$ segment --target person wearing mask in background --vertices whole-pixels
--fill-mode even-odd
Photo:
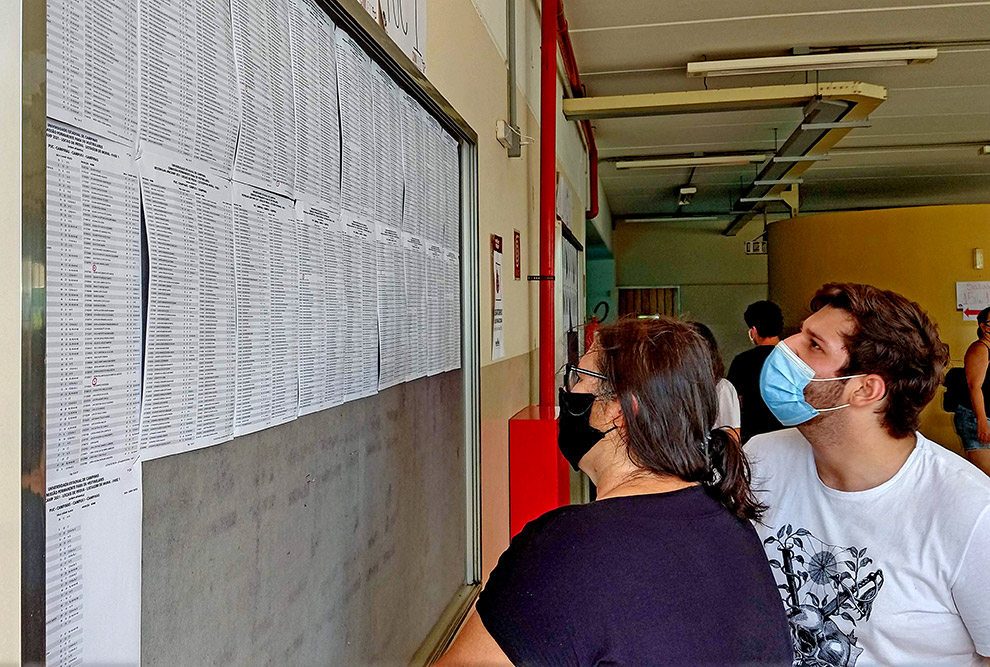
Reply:
[[[712,360],[712,368],[718,399],[718,406],[714,428],[726,429],[738,442],[740,438],[740,403],[738,395],[734,387],[725,377],[725,368],[714,333],[705,324],[698,322],[691,323],[705,340],[708,345]]]
[[[922,409],[933,399],[948,362],[948,347],[940,340],[937,326],[919,305],[898,294],[867,285],[834,283],[823,286],[811,300],[811,312],[799,333],[778,344],[764,365],[760,386],[767,404],[784,425],[798,427],[757,436],[746,447],[753,469],[753,487],[769,508],[759,529],[789,616],[797,664],[843,667],[985,665],[990,648],[990,479],[962,458],[917,433]]]
[[[525,525],[500,558],[478,600],[477,609],[439,665],[503,664],[530,665],[791,665],[792,653],[784,611],[752,520],[758,520],[763,508],[754,501],[748,482],[748,464],[739,444],[722,430],[712,430],[718,405],[707,344],[690,325],[667,316],[655,320],[626,319],[601,327],[596,342],[576,367],[568,365],[560,394],[559,448],[566,461],[587,473],[600,490],[596,502],[558,508]]]
[[[990,407],[990,383],[987,378],[987,371],[990,364],[990,308],[985,308],[977,315],[977,327],[978,339],[969,346],[964,357],[967,392],[962,392],[960,404],[956,408],[954,419],[955,430],[960,437],[966,454],[970,461],[990,476],[990,421],[987,416],[987,411]]]
[[[748,306],[744,314],[744,319],[749,329],[747,334],[756,347],[738,354],[731,362],[727,378],[732,384],[739,396],[741,405],[741,430],[742,442],[746,443],[754,435],[778,430],[784,428],[768,409],[760,394],[759,385],[760,374],[765,361],[779,341],[783,326],[783,320],[780,308],[770,301],[758,301]]]

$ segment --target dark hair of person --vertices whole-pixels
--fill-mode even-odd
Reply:
[[[988,319],[990,319],[990,306],[981,310],[977,316],[978,325],[987,323]],[[977,330],[978,336],[981,339],[986,337],[986,335],[982,329],[978,326]]]
[[[758,335],[763,338],[779,337],[783,329],[783,316],[780,308],[771,301],[764,300],[755,302],[749,305],[744,313],[744,319],[748,327],[756,327]]]
[[[868,285],[845,283],[828,283],[818,290],[810,303],[814,312],[828,306],[845,311],[853,320],[854,328],[843,340],[850,359],[838,375],[875,374],[883,378],[887,390],[882,423],[887,432],[894,438],[907,437],[919,427],[921,410],[931,401],[943,380],[949,360],[949,346],[940,340],[938,326],[918,304],[897,293]]]
[[[661,316],[657,319],[624,318],[600,328],[597,339],[599,371],[608,379],[602,382],[602,395],[619,400],[625,423],[625,442],[630,460],[644,471],[677,477],[689,482],[701,482],[707,493],[741,519],[759,520],[766,508],[757,500],[750,487],[750,467],[739,443],[722,429],[712,429],[717,413],[717,398],[709,348],[704,339],[691,324],[671,317]]]
[[[713,333],[708,326],[700,322],[692,322],[691,324],[702,336],[708,345],[712,361],[712,367],[713,377],[716,383],[720,380],[725,377],[725,369],[723,360],[719,351],[717,341]]]

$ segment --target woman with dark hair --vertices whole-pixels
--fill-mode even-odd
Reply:
[[[693,322],[692,324],[705,340],[708,345],[712,361],[712,371],[718,399],[718,405],[714,427],[726,430],[738,441],[740,441],[741,409],[739,397],[734,386],[725,376],[725,369],[715,336],[708,326],[700,322]]]
[[[961,440],[967,456],[972,463],[990,476],[990,421],[987,414],[990,409],[990,384],[987,377],[987,371],[990,364],[990,308],[984,308],[977,316],[977,339],[968,348],[964,358],[967,391],[960,396],[962,401],[955,411],[954,420],[955,429]]]
[[[626,319],[601,328],[596,342],[577,367],[568,366],[560,393],[559,449],[569,463],[587,473],[598,488],[598,499],[591,504],[560,507],[529,523],[514,539],[493,570],[472,616],[441,664],[592,665],[791,665],[792,653],[786,618],[761,544],[752,525],[764,511],[749,487],[749,466],[738,443],[721,430],[713,430],[717,401],[708,346],[692,325],[665,316],[655,320]]]

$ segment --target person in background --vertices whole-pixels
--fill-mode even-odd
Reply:
[[[714,428],[721,428],[727,430],[738,442],[740,439],[740,403],[738,395],[733,385],[725,377],[725,368],[714,333],[704,324],[699,322],[693,322],[692,324],[705,340],[708,345],[712,361],[712,371],[718,397],[718,406]]]
[[[955,430],[960,437],[966,454],[970,461],[990,476],[990,421],[987,416],[987,411],[990,406],[990,384],[987,377],[987,372],[990,362],[990,308],[985,308],[977,315],[977,330],[978,338],[968,348],[964,359],[968,401],[957,406],[954,418]]]
[[[722,430],[712,430],[718,405],[707,344],[691,325],[666,316],[655,319],[624,319],[601,328],[593,348],[574,366],[568,366],[560,393],[559,449],[567,462],[587,473],[600,490],[594,503],[557,508],[528,523],[498,560],[469,620],[439,665],[595,665],[791,665],[792,655],[786,619],[761,545],[751,521],[760,519],[762,509],[749,489],[749,467],[739,444]]]
[[[783,326],[783,317],[780,309],[776,304],[765,300],[749,304],[743,316],[748,329],[748,334],[755,347],[739,354],[731,362],[727,378],[738,394],[741,406],[741,437],[744,444],[755,435],[784,428],[767,407],[760,393],[759,386],[759,378],[765,361],[779,341]]]
[[[823,286],[811,300],[811,312],[799,333],[778,344],[764,365],[760,386],[768,406],[789,429],[753,437],[746,449],[753,467],[753,487],[769,508],[758,529],[789,613],[797,664],[841,667],[985,665],[990,648],[990,479],[965,460],[918,433],[921,413],[941,384],[949,355],[935,324],[919,305],[898,294],[867,285],[834,283]]]

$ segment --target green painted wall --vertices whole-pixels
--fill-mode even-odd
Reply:
[[[725,237],[720,233],[727,223],[720,221],[705,223],[619,223],[613,234],[613,247],[616,265],[616,282],[618,287],[681,286],[681,313],[703,322],[711,328],[719,343],[724,359],[728,365],[734,355],[751,347],[742,313],[751,302],[767,298],[767,256],[746,256],[743,243],[758,236],[762,230],[762,221],[751,222],[736,237]]]

